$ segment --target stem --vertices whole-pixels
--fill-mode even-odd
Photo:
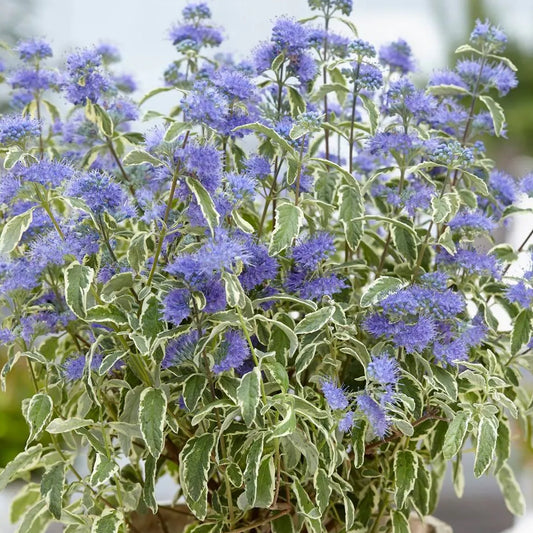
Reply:
[[[161,252],[164,240],[167,230],[167,226],[173,200],[181,167],[178,163],[174,172],[168,199],[164,215],[162,227],[159,237],[155,254],[154,255],[153,262],[146,285],[150,286],[152,282]],[[184,148],[189,136],[189,131],[187,131],[184,141],[182,145],[182,149]]]
[[[385,492],[383,498],[383,501],[379,509],[377,514],[376,519],[369,533],[376,533],[378,529],[381,519],[387,507],[389,502],[389,498],[387,494]]]
[[[302,168],[303,153],[305,144],[306,135],[302,135],[301,144],[299,154],[298,171],[296,180],[295,191],[295,206],[297,206],[299,201],[300,188],[300,184]]]
[[[107,136],[106,143],[110,150],[110,152],[118,167],[122,175],[124,180],[128,187],[134,199],[135,199],[135,190],[133,186],[132,182],[129,176],[126,172],[115,149],[111,138]]]
[[[352,173],[353,169],[353,158],[354,136],[354,124],[355,120],[356,104],[358,92],[357,87],[357,81],[359,76],[360,66],[360,62],[358,62],[354,78],[353,91],[353,97],[351,113],[350,135],[349,142],[349,172]]]
[[[39,147],[40,159],[42,160],[44,156],[44,147],[42,131],[41,113],[40,102],[40,95],[38,90],[35,94],[36,103],[36,107],[37,117],[39,125]],[[37,65],[37,73],[39,73],[39,65]]]
[[[259,520],[241,528],[235,529],[230,531],[229,533],[243,533],[252,529],[258,528],[264,525],[268,524],[277,519],[281,517],[290,513],[290,509],[287,509],[274,516],[269,517],[265,519]]]
[[[49,203],[46,199],[42,194],[37,184],[35,184],[34,188],[42,208],[43,208],[48,215],[51,221],[62,240],[65,240],[65,236],[54,215],[50,207]]]
[[[326,11],[324,15],[325,19],[325,28],[324,49],[324,53],[323,58],[324,62],[323,71],[323,84],[325,85],[327,82],[327,68],[328,40],[329,20],[330,22],[329,9],[329,4],[327,4]],[[328,161],[330,156],[329,137],[329,129],[326,127],[324,127],[325,152],[326,158]],[[328,99],[327,94],[324,97],[324,106],[325,118],[324,122],[328,123]]]

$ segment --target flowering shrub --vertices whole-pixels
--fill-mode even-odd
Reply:
[[[13,113],[0,118],[0,138],[3,167],[0,181],[2,340],[9,352],[2,379],[19,359],[28,367],[36,394],[21,405],[30,430],[26,448],[0,474],[0,487],[37,469],[43,477],[28,482],[14,501],[12,519],[21,521],[20,532],[43,531],[50,520],[65,523],[67,533],[136,531],[132,511],[159,513],[154,486],[165,473],[176,482],[175,501],[185,502],[194,520],[188,530],[200,533],[270,528],[274,531],[407,531],[410,511],[426,516],[435,509],[447,463],[451,462],[456,492],[463,493],[462,448],[475,453],[474,474],[495,474],[510,512],[521,514],[525,504],[508,463],[510,452],[510,417],[527,426],[531,396],[520,385],[522,367],[531,366],[532,270],[511,277],[510,265],[528,260],[527,240],[516,252],[508,244],[493,246],[492,232],[519,210],[514,204],[532,191],[530,175],[521,182],[494,168],[480,139],[487,135],[505,136],[505,118],[498,100],[516,85],[515,67],[502,55],[507,39],[497,27],[478,21],[454,68],[433,73],[426,87],[418,88],[409,77],[417,64],[403,39],[378,50],[358,37],[350,19],[351,0],[309,0],[314,16],[305,23],[282,17],[275,22],[270,41],[259,44],[248,61],[238,63],[226,56],[204,56],[224,38],[204,3],[189,5],[169,35],[179,54],[164,74],[166,85],[133,102],[134,80],[114,70],[120,54],[108,44],[73,52],[60,72],[46,66],[53,50],[42,40],[24,41],[15,48],[21,64],[2,73],[11,90]],[[176,106],[168,115],[146,111],[145,102],[163,91],[174,95]],[[137,133],[140,108],[151,125]]]

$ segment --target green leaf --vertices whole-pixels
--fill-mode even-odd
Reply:
[[[294,524],[290,515],[284,515],[272,521],[271,525],[272,533],[295,533]]]
[[[441,235],[438,240],[438,244],[443,247],[452,255],[456,254],[456,249],[452,234],[448,225]]]
[[[6,465],[6,466],[0,473],[0,491],[2,491],[11,481],[20,477],[33,467],[37,462],[41,456],[42,450],[42,445],[38,444],[20,453]]]
[[[387,276],[381,276],[369,285],[363,294],[362,294],[360,303],[361,307],[367,307],[374,306],[389,296],[397,292],[407,284],[400,279]]]
[[[431,479],[426,469],[427,468],[419,468],[417,476],[411,497],[414,505],[417,510],[423,517],[430,513],[429,505],[430,501],[430,487]]]
[[[516,318],[511,335],[511,352],[514,356],[519,351],[523,344],[527,343],[530,340],[531,332],[530,313],[528,309],[523,309]]]
[[[406,260],[412,262],[416,259],[417,255],[417,248],[415,239],[412,232],[406,230],[402,227],[398,226],[394,226],[392,229],[392,233],[393,241],[395,245],[398,250]]]
[[[145,465],[145,480],[142,494],[143,500],[147,507],[155,514],[158,508],[157,501],[155,495],[156,476],[157,468],[157,459],[150,455],[146,458]]]
[[[16,248],[24,232],[27,230],[31,223],[33,218],[33,208],[21,214],[9,218],[9,220],[5,225],[0,236],[0,255],[7,254]]]
[[[207,378],[202,374],[193,374],[186,379],[184,386],[183,399],[186,406],[189,411],[194,411],[207,386]]]
[[[261,133],[268,137],[274,144],[281,148],[285,151],[290,153],[294,153],[294,148],[282,137],[274,130],[262,124],[258,123],[249,123],[237,127],[232,131],[237,131],[243,129],[250,130],[256,132]]]
[[[158,159],[147,152],[143,150],[138,149],[134,149],[125,156],[123,160],[124,165],[129,166],[133,166],[145,164],[150,164],[154,166],[161,166],[162,162]]]
[[[342,176],[345,184],[351,187],[356,189],[360,189],[360,184],[349,171],[337,164],[329,160],[321,158],[312,158],[309,160],[319,162],[330,167]],[[354,219],[354,216],[350,217]]]
[[[63,492],[65,479],[65,465],[63,462],[57,463],[44,473],[41,480],[41,495],[46,501],[50,512],[58,521],[61,517]]]
[[[316,494],[315,498],[321,515],[323,515],[327,508],[330,502],[330,498],[332,490],[330,477],[323,468],[317,469],[314,479],[314,483]]]
[[[282,203],[276,207],[276,226],[271,238],[270,247],[270,254],[277,254],[292,244],[293,240],[298,236],[304,217],[302,210],[299,207],[289,203]]]
[[[391,512],[392,528],[392,533],[410,533],[411,531],[408,520],[402,512],[398,510],[394,510]]]
[[[91,530],[91,533],[118,533],[120,525],[123,521],[122,513],[116,510],[112,510],[96,519]]]
[[[172,142],[177,139],[180,134],[190,128],[190,124],[182,122],[173,122],[169,127],[165,133],[164,138],[164,142]]]
[[[238,278],[235,274],[227,272],[222,272],[222,278],[224,282],[225,289],[227,302],[230,307],[236,307],[243,308],[246,304],[246,299],[244,291]]]
[[[379,116],[379,112],[378,108],[376,104],[372,99],[367,96],[363,94],[359,94],[358,96],[368,114],[371,135],[374,135],[376,133],[378,124]]]
[[[504,464],[498,473],[496,477],[508,510],[513,514],[517,516],[521,516],[524,515],[526,507],[524,497],[518,483],[517,482],[513,472],[507,464]]]
[[[411,450],[401,450],[396,453],[393,466],[395,478],[395,486],[396,490],[395,494],[396,504],[398,508],[402,508],[405,504],[407,498],[413,489],[417,477],[418,465],[418,457]]]
[[[128,324],[128,319],[125,313],[115,305],[110,304],[108,305],[96,305],[88,309],[84,318],[88,322],[97,322],[101,324],[108,324],[119,327]]]
[[[56,418],[51,421],[46,428],[46,431],[51,434],[57,434],[69,432],[74,431],[74,430],[94,424],[94,420],[84,419],[75,417],[68,419],[64,420],[60,418]]]
[[[497,424],[494,418],[482,417],[478,429],[475,461],[474,466],[474,476],[479,477],[485,473],[491,464],[496,446],[497,434]]]
[[[101,454],[96,454],[96,458],[94,464],[92,473],[90,478],[90,482],[92,486],[97,486],[104,483],[109,480],[112,476],[116,474],[118,470],[118,464],[113,460]]]
[[[445,84],[441,85],[429,86],[429,92],[436,96],[461,95],[466,95],[470,94],[468,90],[460,86],[449,84]]]
[[[40,487],[37,483],[28,483],[23,485],[21,489],[13,499],[12,499],[10,507],[10,521],[13,525],[18,522],[27,514],[27,510],[39,500],[41,500]]]
[[[49,512],[45,499],[41,499],[31,507],[24,516],[17,530],[17,533],[41,533],[46,530],[48,525],[52,521],[52,516]]]
[[[247,508],[251,508],[255,506],[258,493],[258,480],[259,470],[261,463],[261,459],[263,452],[263,435],[261,434],[252,444],[249,449],[246,459],[246,466],[243,475],[244,485],[245,489],[244,494],[247,506]]]
[[[306,314],[304,318],[296,325],[294,332],[299,335],[315,332],[323,328],[330,320],[335,312],[335,308],[332,305],[327,307],[324,307],[314,312]]]
[[[296,418],[294,408],[292,404],[287,407],[287,411],[283,419],[277,424],[272,428],[272,433],[270,439],[283,437],[291,434],[295,431],[296,427]]]
[[[361,420],[357,422],[357,424],[352,431],[352,441],[354,456],[354,462],[353,464],[354,468],[360,468],[364,464],[365,456],[366,432],[368,424],[367,420]]]
[[[363,235],[364,222],[361,218],[364,214],[364,205],[361,191],[358,185],[356,187],[344,184],[339,189],[339,204],[340,206],[339,217],[343,224],[346,241],[352,250],[356,250]],[[360,220],[355,220],[357,218]]]
[[[30,427],[30,434],[27,441],[30,442],[38,436],[51,417],[53,404],[52,399],[47,394],[39,393],[32,397],[29,403],[28,408],[24,414],[27,421]]]
[[[345,517],[345,525],[347,529],[351,529],[354,523],[355,519],[355,509],[354,505],[352,501],[347,494],[344,494],[343,501],[344,505]]]
[[[292,487],[297,499],[297,512],[304,515],[305,520],[308,526],[309,533],[322,533],[322,526],[319,518],[320,514],[319,512],[297,478],[295,478]]]
[[[273,458],[271,457],[264,457],[261,461],[257,477],[257,491],[255,501],[253,507],[262,508],[268,508],[272,505],[274,497],[276,480],[276,472]]]
[[[448,395],[451,400],[456,401],[458,392],[457,381],[455,377],[451,375],[451,373],[441,367],[436,366],[432,366],[432,370],[435,380]]]
[[[149,387],[144,390],[141,394],[139,408],[139,422],[142,435],[147,447],[148,451],[154,458],[158,458],[162,453],[164,445],[164,430],[166,418],[167,400],[165,393],[160,389],[156,389]]]
[[[500,420],[498,427],[498,434],[495,452],[496,454],[496,462],[494,470],[496,474],[500,470],[509,458],[511,453],[511,440],[510,429],[508,424],[505,420]]]
[[[489,96],[485,95],[486,96],[479,96],[480,101],[484,103],[488,110],[491,116],[493,122],[495,134],[497,136],[501,136],[503,129],[505,125],[505,115],[502,106]]]
[[[200,436],[189,439],[182,450],[179,457],[180,465],[179,473],[180,479],[180,484],[188,505],[196,517],[200,520],[204,520],[207,514],[207,486],[211,455],[217,436],[213,433],[207,433]]]
[[[76,262],[72,262],[65,271],[65,295],[66,301],[72,311],[80,318],[85,318],[87,306],[87,297],[94,277],[94,273],[93,269],[87,266],[83,266]]]
[[[153,295],[143,300],[143,308],[141,316],[141,329],[144,336],[148,339],[153,340],[163,329],[162,319],[159,311],[160,307],[160,301]]]
[[[261,378],[259,370],[256,366],[252,371],[244,375],[241,380],[241,383],[237,389],[237,396],[238,402],[244,421],[249,428],[252,425],[256,417],[256,413],[260,398],[260,382]]]
[[[199,205],[203,215],[211,231],[212,235],[214,235],[214,230],[219,224],[220,216],[216,209],[213,201],[207,190],[203,186],[198,179],[188,176],[187,175],[186,180],[188,187],[194,195]]]
[[[104,286],[101,292],[100,296],[103,301],[110,304],[117,296],[124,293],[133,287],[134,278],[131,272],[123,272],[113,276]]]
[[[445,196],[441,197],[433,197],[431,201],[432,211],[432,219],[437,225],[445,221],[451,213],[452,209],[449,198]]]
[[[131,266],[136,272],[140,272],[144,266],[148,257],[148,249],[146,244],[147,234],[143,232],[135,235],[132,239],[129,245],[127,253],[127,257],[128,261]]]
[[[462,411],[456,414],[448,428],[445,436],[442,450],[443,452],[444,459],[449,460],[451,459],[461,450],[470,419],[470,413]]]

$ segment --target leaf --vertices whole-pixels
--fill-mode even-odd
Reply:
[[[24,414],[27,421],[30,427],[30,434],[28,438],[28,443],[35,439],[40,433],[49,420],[51,416],[53,404],[52,399],[46,394],[42,393],[38,393],[31,398],[28,408]]]
[[[527,343],[530,339],[531,333],[530,314],[528,309],[523,309],[516,318],[511,335],[511,354],[514,355],[519,351],[523,344]]]
[[[295,533],[294,524],[291,517],[288,515],[284,515],[272,521],[271,525],[272,533]]]
[[[517,482],[513,472],[507,464],[504,464],[497,474],[497,481],[505,501],[508,510],[513,514],[517,516],[521,516],[524,515],[526,507],[524,497],[518,483]]]
[[[153,295],[152,295],[143,301],[143,308],[141,316],[141,329],[144,336],[148,339],[153,340],[163,329],[162,321],[159,310],[160,306],[159,300]]]
[[[188,176],[187,175],[186,180],[188,187],[194,195],[198,203],[204,217],[211,231],[212,235],[214,235],[215,228],[219,225],[220,216],[216,209],[213,201],[207,190],[203,186],[198,179]]]
[[[207,486],[210,463],[210,458],[217,436],[213,433],[207,433],[200,436],[189,439],[186,443],[179,456],[180,466],[179,472],[180,480],[180,484],[188,505],[196,517],[200,520],[204,520],[207,514]]]
[[[153,456],[149,455],[146,459],[145,464],[145,480],[142,493],[143,500],[147,507],[155,514],[158,508],[157,501],[155,495],[155,490],[157,466],[157,460]]]
[[[272,505],[274,498],[276,479],[276,472],[273,458],[271,457],[264,457],[261,461],[257,477],[257,491],[255,501],[253,506],[259,508],[268,508]]]
[[[173,122],[169,127],[165,133],[164,138],[164,142],[171,142],[177,139],[180,134],[190,128],[190,124],[182,122]]]
[[[257,407],[258,407],[260,398],[260,382],[261,378],[259,370],[256,366],[251,372],[249,372],[242,377],[241,382],[237,390],[237,399],[244,421],[249,428],[251,426],[255,419]]]
[[[474,476],[479,477],[485,473],[491,464],[496,446],[497,434],[497,424],[493,418],[483,417],[482,416],[478,429],[476,452],[474,467]]]
[[[96,519],[91,530],[91,533],[118,533],[122,521],[123,523],[121,511],[113,510],[101,516]]]
[[[133,287],[133,276],[131,272],[123,272],[113,276],[104,286],[101,292],[100,296],[103,301],[110,304],[117,296],[125,292],[129,289]]]
[[[436,381],[441,387],[448,395],[451,400],[456,401],[458,392],[457,381],[455,377],[451,375],[451,373],[441,367],[436,366],[432,366],[433,375]]]
[[[320,158],[312,158],[309,160],[319,162],[325,165],[330,167],[341,175],[343,176],[345,184],[355,189],[360,188],[360,184],[350,172],[336,163],[326,159]]]
[[[246,299],[244,291],[238,278],[235,274],[223,271],[222,273],[222,277],[224,284],[226,294],[227,304],[231,307],[236,307],[243,308],[246,304]]]
[[[271,238],[269,253],[272,255],[280,252],[292,244],[293,240],[298,236],[304,217],[302,210],[299,207],[289,203],[282,203],[276,209],[276,226]]]
[[[445,196],[441,197],[433,197],[431,201],[432,211],[432,219],[436,224],[440,224],[446,220],[450,214],[452,209],[449,198]]]
[[[321,515],[323,515],[327,508],[330,502],[330,498],[332,490],[330,477],[323,468],[317,469],[314,479],[314,484],[316,492],[316,496],[315,498]]]
[[[430,86],[428,89],[430,93],[436,96],[461,95],[466,95],[470,94],[468,90],[460,86],[449,84],[438,85]]]
[[[23,516],[27,514],[26,511],[39,500],[41,500],[40,487],[37,483],[28,483],[23,485],[21,489],[13,499],[12,499],[10,507],[10,522],[13,524],[17,523]]]
[[[410,231],[406,231],[403,227],[395,226],[392,229],[392,233],[393,241],[395,245],[398,250],[406,260],[411,262],[415,260],[417,256],[417,249],[416,242],[413,235]]]
[[[149,387],[144,390],[141,394],[139,408],[139,422],[142,435],[149,452],[154,458],[158,458],[162,454],[164,443],[164,437],[163,433],[166,419],[167,399],[165,393],[160,389],[156,389]]]
[[[42,450],[42,445],[38,444],[20,453],[6,465],[6,466],[0,473],[0,492],[13,480],[21,476],[33,467],[34,464],[38,461],[41,456]]]
[[[496,455],[495,473],[497,473],[503,466],[509,458],[511,453],[511,442],[510,429],[508,424],[506,421],[500,420],[498,427],[498,434],[495,451]]]
[[[133,166],[145,164],[150,164],[154,166],[160,166],[164,163],[158,159],[147,152],[139,149],[135,149],[126,154],[123,160],[124,165],[129,166]]]
[[[371,135],[374,135],[376,133],[378,124],[379,116],[379,112],[378,108],[376,104],[372,99],[367,96],[363,94],[359,94],[358,96],[362,103],[368,114]]]
[[[318,331],[326,325],[333,316],[335,309],[333,306],[327,306],[311,313],[306,314],[304,318],[296,325],[294,331],[297,335],[301,335]]]
[[[377,279],[368,286],[362,295],[360,303],[361,307],[367,307],[374,306],[389,296],[397,292],[405,286],[405,282],[397,278],[386,276],[382,276]]]
[[[46,501],[50,512],[58,521],[61,517],[62,507],[62,501],[65,478],[65,464],[61,462],[62,463],[57,463],[44,473],[41,480],[41,495]]]
[[[248,508],[251,508],[255,506],[258,492],[258,477],[262,454],[263,454],[263,435],[260,435],[252,444],[249,449],[246,459],[246,466],[243,474],[243,478],[245,490],[244,493]]]
[[[83,266],[76,262],[72,262],[67,268],[65,272],[65,294],[66,302],[74,313],[81,318],[85,318],[87,306],[87,296],[94,277],[94,273],[93,269],[87,266]]]
[[[410,529],[408,520],[402,512],[398,510],[393,510],[391,514],[392,524],[392,533],[410,533]]]
[[[352,250],[356,250],[363,235],[364,220],[357,220],[353,220],[364,216],[364,205],[362,195],[358,185],[355,187],[344,184],[339,189],[339,202],[340,206],[339,217],[343,224],[346,241]]]
[[[96,454],[96,458],[94,464],[92,473],[90,478],[90,482],[92,486],[97,486],[104,483],[110,479],[118,470],[118,464],[113,460],[101,454]]]
[[[396,504],[398,508],[402,508],[405,504],[407,498],[413,489],[417,477],[418,465],[418,458],[411,450],[401,450],[396,453],[393,466],[395,478],[395,486],[396,490],[395,494]]]
[[[60,418],[56,418],[51,421],[46,428],[46,431],[51,434],[57,434],[69,432],[84,427],[94,424],[93,420],[86,419],[82,419],[77,417],[75,417],[65,420]]]
[[[320,514],[318,510],[315,506],[297,478],[295,478],[292,487],[297,499],[297,512],[304,515],[310,533],[322,533],[321,522],[319,518]]]
[[[430,511],[429,507],[430,499],[430,484],[431,480],[427,471],[426,468],[419,468],[417,476],[411,497],[414,505],[418,512],[423,516],[428,515]]]
[[[17,533],[41,533],[47,529],[47,525],[52,521],[52,517],[48,510],[45,499],[40,499],[27,511],[17,529]]]
[[[183,399],[186,406],[189,411],[194,411],[207,386],[207,378],[201,374],[193,374],[186,379],[184,386]]]
[[[456,414],[454,418],[448,427],[445,436],[442,450],[444,459],[449,460],[451,459],[461,450],[468,426],[471,414],[463,411]]]
[[[7,254],[16,248],[23,234],[28,228],[32,222],[33,218],[33,208],[18,215],[11,217],[4,227],[0,236],[0,255]]]
[[[233,129],[233,131],[237,131],[243,129],[250,130],[256,132],[261,133],[268,137],[272,142],[285,151],[290,153],[294,153],[293,147],[282,137],[274,130],[262,124],[258,123],[249,123],[247,124],[241,125]]]
[[[493,122],[495,135],[497,136],[501,136],[503,129],[505,125],[505,115],[502,106],[489,96],[485,95],[486,96],[479,96],[479,99],[484,103],[488,110],[491,116]]]

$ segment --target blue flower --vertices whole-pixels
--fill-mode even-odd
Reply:
[[[39,135],[39,125],[38,121],[26,116],[14,115],[9,116],[4,116],[0,118],[0,144],[5,145],[18,144],[30,137],[34,137]]]
[[[216,375],[231,369],[239,369],[250,356],[250,350],[246,341],[237,330],[227,330],[224,335],[223,341],[219,347],[218,361],[213,367],[213,371]]]
[[[414,71],[415,65],[411,49],[407,42],[402,39],[398,39],[398,40],[387,45],[382,46],[379,51],[379,59],[382,64],[389,67],[391,71],[397,71],[404,74]]]
[[[191,310],[189,305],[190,291],[186,289],[179,288],[179,289],[170,290],[163,300],[163,316],[165,320],[177,326],[184,320],[190,316]]]
[[[390,428],[390,424],[384,407],[379,404],[366,393],[364,393],[357,397],[357,405],[360,411],[366,416],[373,431],[377,437],[382,438],[386,435]]]
[[[347,408],[349,404],[348,400],[343,389],[335,384],[331,379],[321,381],[320,385],[325,398],[330,408],[334,410],[343,410]]]
[[[194,355],[198,341],[199,335],[197,330],[192,330],[168,342],[163,360],[161,364],[162,368],[168,368],[172,366],[176,366],[187,360],[191,360]]]
[[[380,385],[395,385],[398,383],[400,370],[399,367],[398,362],[387,354],[378,355],[373,357],[367,368],[368,375]]]
[[[341,432],[346,433],[350,431],[354,425],[355,421],[354,420],[354,415],[353,411],[348,411],[339,422],[338,424],[338,428]]]
[[[52,50],[49,44],[45,41],[41,39],[37,39],[33,38],[19,42],[15,48],[15,51],[18,52],[20,58],[25,62],[29,62],[38,61],[52,56]]]
[[[86,356],[83,354],[66,360],[63,366],[63,369],[66,377],[69,381],[73,381],[81,379],[86,365]],[[91,370],[96,370],[99,368],[102,361],[102,354],[94,354],[92,358],[91,365]]]
[[[526,309],[530,308],[533,301],[533,288],[527,285],[522,281],[518,282],[507,289],[506,294],[506,298],[512,303],[516,302],[522,307]]]
[[[321,232],[309,237],[305,240],[299,242],[291,251],[291,256],[295,261],[298,268],[310,271],[315,271],[321,263],[333,255],[336,250],[332,236],[325,232]]]

